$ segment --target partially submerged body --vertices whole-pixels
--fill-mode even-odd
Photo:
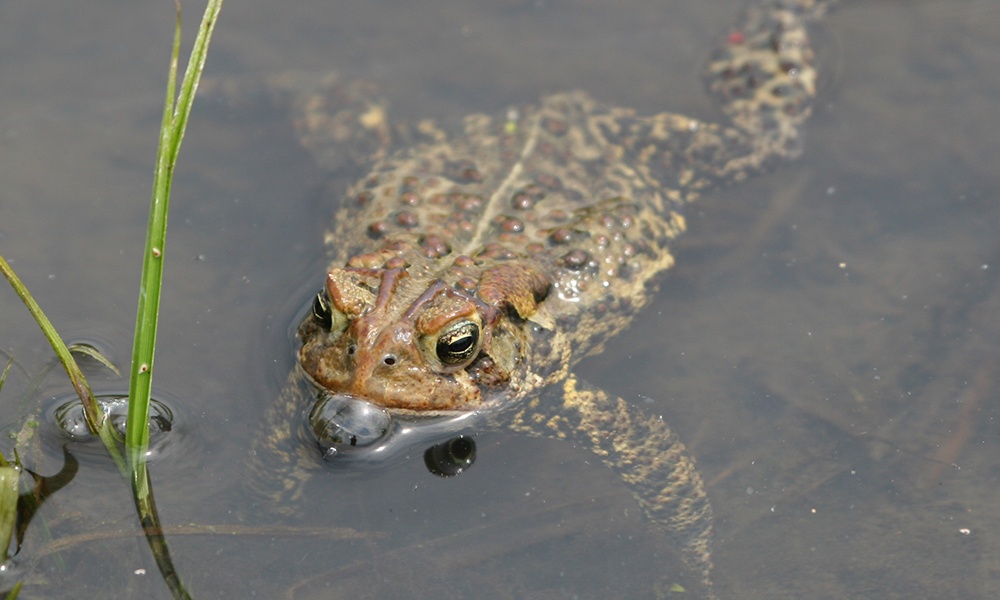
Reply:
[[[682,208],[715,184],[739,181],[777,159],[794,157],[800,149],[800,127],[809,115],[816,77],[805,27],[833,2],[826,0],[770,0],[754,3],[718,50],[709,67],[708,84],[731,123],[723,126],[668,113],[642,116],[630,109],[601,104],[582,92],[555,94],[497,116],[471,115],[453,132],[426,121],[411,127],[389,124],[383,104],[364,83],[329,80],[294,98],[295,120],[303,142],[330,169],[367,168],[367,173],[348,189],[327,240],[331,261],[324,286],[300,327],[300,368],[269,415],[255,451],[257,464],[283,476],[267,494],[283,501],[300,493],[316,462],[316,444],[302,443],[305,419],[328,450],[370,445],[385,448],[427,422],[438,438],[489,427],[573,440],[586,446],[620,475],[651,520],[680,543],[685,561],[710,586],[712,516],[702,480],[680,439],[659,416],[649,415],[577,378],[572,369],[583,357],[602,351],[605,340],[624,329],[656,291],[657,275],[672,266],[671,241],[685,229]],[[375,414],[388,421],[371,421],[372,439],[323,440],[340,408],[322,409],[332,406],[362,405],[360,422]]]

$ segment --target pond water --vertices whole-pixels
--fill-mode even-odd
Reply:
[[[627,331],[579,368],[591,382],[664,415],[697,455],[716,515],[715,560],[720,598],[988,598],[1000,595],[1000,446],[997,368],[1000,363],[1000,219],[997,118],[1000,113],[1000,8],[987,0],[918,2],[845,3],[816,33],[823,85],[802,158],[743,185],[713,193],[689,211],[689,230],[657,298]],[[298,145],[282,116],[266,108],[234,110],[207,101],[196,106],[174,185],[155,390],[177,413],[170,444],[151,467],[156,498],[178,572],[195,598],[460,598],[653,597],[655,575],[677,560],[672,548],[652,531],[616,476],[585,451],[567,444],[494,433],[480,436],[478,464],[457,478],[434,478],[417,458],[371,473],[332,473],[312,483],[300,519],[274,519],[238,486],[263,411],[278,395],[292,361],[294,317],[320,284],[324,263],[321,238],[335,207],[334,186]],[[0,248],[66,339],[94,343],[120,366],[128,362],[156,134],[173,20],[172,3],[35,2],[0,4]],[[650,112],[668,109],[708,119],[718,117],[698,78],[714,41],[734,20],[742,1],[488,2],[379,3],[249,0],[224,5],[206,75],[252,77],[292,70],[337,71],[378,81],[401,119],[492,111],[554,91],[582,88],[598,98]],[[138,529],[128,488],[98,449],[70,443],[80,471],[36,515],[16,561],[28,598],[170,597]],[[36,382],[52,355],[15,295],[0,285],[0,348],[17,362],[0,396],[0,425],[13,432],[40,411],[44,447],[24,462],[42,475],[60,470],[62,441],[43,419],[71,390],[57,371]],[[88,363],[96,389],[120,392],[126,384]],[[184,6],[189,41],[202,7]]]

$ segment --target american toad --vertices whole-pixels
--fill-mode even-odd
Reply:
[[[332,461],[365,455],[366,449],[390,450],[399,440],[439,441],[460,432],[490,427],[567,439],[588,448],[619,474],[652,522],[678,542],[687,565],[711,588],[712,509],[691,455],[664,420],[587,384],[572,369],[583,357],[600,352],[606,339],[622,331],[656,291],[660,273],[672,267],[671,242],[686,229],[682,209],[715,185],[740,181],[779,159],[795,157],[817,85],[806,25],[824,13],[833,0],[763,0],[753,3],[721,43],[708,68],[707,85],[730,122],[709,123],[668,112],[643,116],[628,108],[604,104],[579,91],[555,94],[493,116],[476,113],[450,128],[430,122],[396,126],[387,120],[385,106],[367,83],[331,79],[304,86],[299,78],[279,78],[284,97],[291,102],[300,139],[326,168],[366,173],[345,191],[327,245],[332,259],[320,291],[299,329],[299,368],[268,416],[255,458],[270,473],[281,473],[263,493],[286,500],[299,494],[318,461],[317,439]]]

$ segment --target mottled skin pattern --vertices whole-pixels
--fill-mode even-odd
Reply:
[[[714,185],[739,181],[778,159],[794,157],[800,150],[800,127],[809,114],[817,83],[805,23],[824,14],[831,0],[765,0],[754,3],[722,43],[709,66],[707,84],[729,120],[729,125],[706,123],[668,112],[643,117],[630,109],[602,104],[580,91],[556,94],[497,116],[473,115],[452,131],[428,121],[403,127],[387,122],[384,105],[366,83],[329,80],[306,89],[292,77],[279,83],[294,100],[295,123],[304,144],[331,170],[367,168],[367,173],[348,189],[327,240],[332,265],[315,308],[299,327],[301,371],[316,388],[361,398],[403,414],[447,415],[473,410],[492,415],[491,423],[521,433],[570,439],[589,448],[619,474],[653,523],[677,539],[687,564],[703,578],[711,597],[711,507],[691,456],[668,424],[578,380],[571,368],[584,357],[601,351],[606,340],[622,330],[655,292],[656,275],[672,266],[671,241],[686,228],[681,208]],[[265,478],[281,486],[264,492],[281,501],[294,500],[317,463],[315,447],[301,441],[302,415],[316,394],[303,394],[303,378],[294,373],[288,389],[266,418],[266,436],[253,448],[259,466],[282,476]]]

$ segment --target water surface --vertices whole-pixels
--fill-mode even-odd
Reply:
[[[802,159],[744,185],[713,194],[689,211],[689,229],[658,297],[629,330],[581,367],[591,381],[665,416],[697,454],[716,513],[717,586],[723,598],[990,598],[998,595],[997,381],[1000,254],[996,118],[1000,114],[998,10],[986,0],[845,4],[816,36],[824,84]],[[452,480],[434,478],[414,459],[373,474],[325,477],[312,485],[305,518],[268,529],[267,509],[234,492],[262,410],[278,395],[294,350],[288,331],[295,313],[322,281],[322,232],[334,209],[336,188],[297,146],[283,118],[267,108],[232,111],[207,103],[196,107],[174,188],[155,388],[177,410],[176,442],[152,468],[157,500],[179,572],[196,598],[292,597],[651,597],[654,576],[677,561],[671,548],[648,528],[618,478],[587,453],[554,441],[483,435],[475,468]],[[156,130],[172,24],[172,5],[37,2],[0,5],[0,252],[11,261],[66,338],[95,342],[121,365],[128,359]],[[718,117],[697,78],[717,35],[733,22],[741,2],[437,2],[417,4],[253,1],[225,5],[209,61],[208,76],[257,76],[289,70],[336,70],[380,82],[400,119],[498,110],[552,91],[582,87],[598,98],[651,111],[669,109],[710,119]],[[27,597],[169,597],[136,527],[127,487],[97,451],[70,446],[82,464],[76,480],[46,503],[21,552]],[[0,421],[10,430],[70,391],[54,374],[28,397],[29,381],[51,358],[16,297],[0,285],[3,343],[19,364],[0,397]],[[56,437],[29,465],[43,474],[58,471],[61,455]],[[124,384],[90,365],[98,389],[121,389]],[[200,7],[186,6],[189,37]]]

